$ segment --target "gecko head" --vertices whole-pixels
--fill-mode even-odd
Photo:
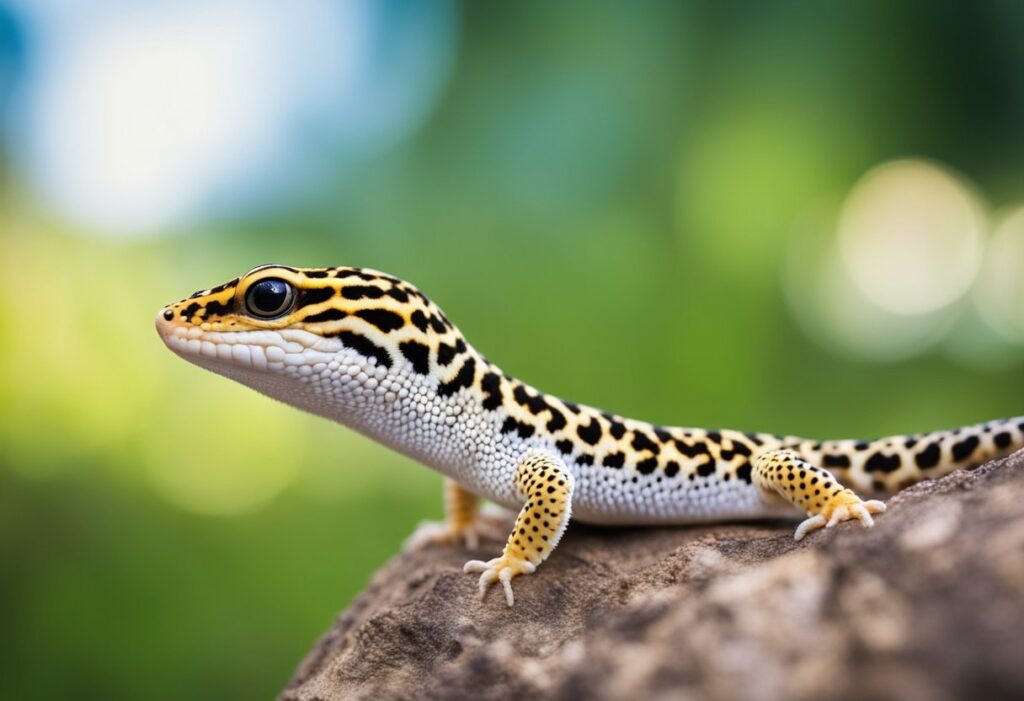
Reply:
[[[333,289],[316,290],[307,271],[279,265],[259,266],[240,277],[210,288],[198,291],[187,298],[165,306],[156,317],[157,332],[169,349],[190,362],[286,401],[303,396],[302,377],[311,373],[319,362],[330,362],[342,345],[329,335],[326,326],[304,323],[311,309],[323,307],[337,292]]]
[[[422,347],[424,352],[443,334],[456,333],[440,311],[409,283],[376,271],[351,267],[308,269],[266,264],[228,282],[199,292],[162,308],[156,318],[157,331],[167,347],[185,359],[296,405],[301,385],[316,384],[322,394],[344,394],[345,372],[355,377],[378,377],[413,366],[417,357],[408,350]],[[323,383],[335,383],[333,391]]]

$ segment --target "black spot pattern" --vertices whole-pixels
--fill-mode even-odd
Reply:
[[[384,309],[362,309],[355,312],[356,316],[375,326],[383,332],[388,333],[402,327],[405,323],[402,316],[392,311]]]
[[[518,421],[512,417],[507,417],[504,422],[501,428],[501,434],[516,432],[522,438],[527,438],[533,435],[536,429],[532,425]]]
[[[963,461],[972,455],[977,448],[980,442],[978,436],[970,436],[952,446],[952,454],[955,461]]]
[[[744,443],[739,441],[733,441],[733,451],[735,454],[744,456],[748,457],[752,456],[752,451],[750,447]]]
[[[689,446],[679,439],[674,440],[674,445],[679,453],[689,458],[693,458],[702,455],[706,455],[708,452],[706,444],[700,441],[695,442],[693,446]]]
[[[335,296],[336,292],[335,288],[331,287],[304,289],[299,291],[298,300],[295,308],[301,308],[321,303],[330,300]]]
[[[347,312],[340,309],[330,308],[316,314],[309,316],[303,320],[307,323],[320,323],[340,320],[348,316]]]
[[[547,423],[546,426],[547,431],[552,433],[561,430],[567,425],[567,421],[564,415],[559,410],[554,407],[549,405],[548,410],[550,414],[550,418]]]
[[[384,292],[381,288],[374,286],[352,285],[341,288],[341,296],[350,300],[358,300],[366,298],[371,299],[378,299],[384,296]]]
[[[525,407],[529,401],[529,395],[524,386],[517,383],[513,389],[513,397],[517,403]]]
[[[393,360],[387,350],[377,345],[364,336],[353,332],[343,331],[337,335],[344,345],[369,358],[376,358],[379,364],[387,368],[391,368]]]
[[[234,301],[229,299],[228,301],[223,303],[216,300],[212,300],[207,303],[205,310],[204,318],[209,319],[214,316],[223,316],[232,313],[234,309]]]
[[[717,465],[716,461],[713,458],[709,458],[709,461],[698,466],[696,471],[698,476],[706,477],[715,473]]]
[[[614,452],[605,456],[602,461],[602,464],[607,467],[615,468],[619,468],[623,467],[626,458],[622,452]]]
[[[487,372],[481,380],[481,387],[484,394],[484,399],[482,403],[483,408],[487,410],[494,410],[500,407],[503,401],[500,376],[493,372]]]
[[[428,374],[430,369],[429,358],[429,347],[419,342],[410,340],[400,343],[399,348],[404,357],[411,363],[415,372],[424,375]]]
[[[447,382],[442,383],[438,388],[438,394],[443,397],[451,396],[461,388],[468,388],[472,386],[475,376],[476,365],[474,358],[468,358],[453,379]]]
[[[581,440],[590,445],[596,445],[601,436],[601,428],[597,418],[592,418],[590,422],[586,425],[580,424],[577,428],[577,433]]]
[[[652,457],[643,460],[637,463],[637,470],[642,474],[647,475],[653,473],[657,467],[658,463],[657,458]]]
[[[446,327],[439,317],[430,314],[427,318],[430,325],[433,330],[438,334],[442,334],[446,332]]]
[[[342,269],[338,270],[334,273],[334,277],[340,279],[350,277],[354,277],[366,281],[372,281],[376,279],[374,276],[361,272],[361,270],[357,268],[349,268],[347,269]]]
[[[634,436],[631,444],[634,449],[640,451],[645,451],[658,452],[658,445],[651,440],[647,435],[639,431],[634,431]]]
[[[528,409],[532,414],[537,415],[547,411],[549,407],[544,397],[538,394],[530,398],[526,405]]]
[[[822,462],[824,467],[839,468],[849,468],[851,464],[848,456],[842,455],[837,455],[827,454],[823,456]]]
[[[441,366],[446,366],[451,363],[455,356],[455,346],[444,343],[438,345],[437,358],[437,363]]]
[[[886,455],[879,451],[872,454],[865,462],[865,471],[870,472],[880,471],[886,473],[890,473],[899,469],[901,462],[899,455]]]
[[[421,332],[426,333],[428,328],[428,324],[426,316],[422,310],[417,309],[412,314],[410,318],[411,321]]]
[[[915,462],[920,469],[927,469],[935,467],[939,462],[941,455],[940,447],[938,443],[931,443],[922,451],[915,456]]]

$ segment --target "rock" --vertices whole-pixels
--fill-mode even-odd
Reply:
[[[1024,698],[1024,451],[1008,458],[911,487],[892,498],[872,530],[852,521],[794,543],[791,522],[668,528],[607,529],[572,525],[554,555],[533,575],[515,579],[516,607],[508,609],[498,585],[480,602],[475,577],[460,572],[466,559],[495,557],[503,546],[509,522],[490,521],[479,549],[436,546],[399,556],[386,565],[311,651],[280,698],[288,701],[342,699],[499,699],[536,697],[558,699],[899,699],[941,701],[965,698]]]

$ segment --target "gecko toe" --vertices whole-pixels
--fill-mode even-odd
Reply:
[[[533,573],[536,569],[536,565],[528,561],[504,555],[486,562],[478,560],[472,560],[464,564],[463,571],[467,573],[480,573],[478,586],[480,598],[484,599],[491,585],[497,582],[501,582],[504,592],[506,602],[509,607],[514,606],[514,597],[510,581],[516,576]]]
[[[885,512],[887,507],[885,503],[879,500],[868,500],[863,504],[869,513],[873,514]]]
[[[852,514],[866,527],[873,527],[874,522],[870,513],[865,504],[857,504],[851,507]]]
[[[825,526],[827,528],[831,528],[843,521],[848,520],[850,516],[848,507],[844,505],[835,508],[832,513],[831,516]]]
[[[480,560],[470,560],[464,564],[463,571],[465,573],[475,573],[482,572],[487,569],[487,564]]]
[[[801,540],[809,533],[824,526],[826,522],[824,518],[820,513],[804,520],[797,528],[794,534],[794,538],[797,542]]]

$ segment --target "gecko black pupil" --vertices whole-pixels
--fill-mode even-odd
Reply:
[[[270,278],[261,281],[252,286],[246,295],[246,306],[252,315],[265,318],[274,317],[282,314],[289,309],[293,295],[293,289],[289,283],[277,278]]]

